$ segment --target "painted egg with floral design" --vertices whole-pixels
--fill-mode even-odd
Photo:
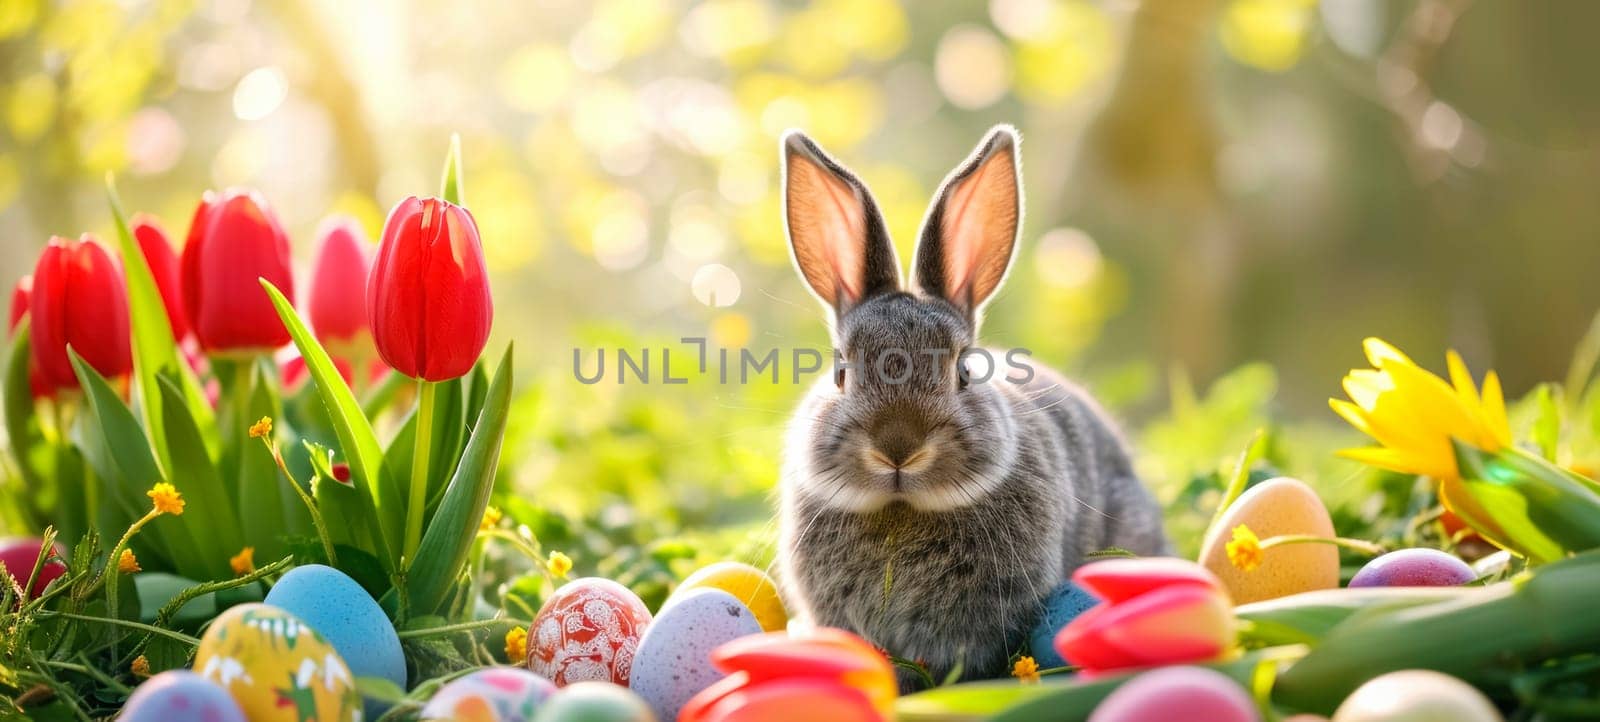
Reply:
[[[363,702],[356,689],[353,674],[328,641],[314,629],[287,611],[257,603],[235,606],[216,618],[203,636],[194,661],[193,671],[226,689],[251,722],[353,722],[362,719]]]
[[[421,720],[448,720],[454,722],[529,722],[541,706],[556,690],[555,686],[545,678],[516,667],[491,667],[468,674],[445,685],[428,703],[421,712]]]
[[[585,680],[602,681],[627,686],[641,636],[651,621],[651,615],[642,601],[626,587],[606,579],[589,577],[571,581],[557,590],[544,604],[531,626],[528,643],[528,668],[560,687]]]

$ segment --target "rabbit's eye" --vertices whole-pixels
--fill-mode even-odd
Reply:
[[[837,368],[834,373],[836,385],[841,391],[844,389],[845,383],[845,368]]]

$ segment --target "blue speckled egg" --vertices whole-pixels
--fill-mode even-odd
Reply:
[[[694,695],[725,676],[710,662],[710,652],[724,643],[740,637],[762,633],[762,628],[748,608],[729,593],[713,587],[693,590],[676,599],[656,617],[641,639],[631,672],[629,687],[647,702],[659,720],[677,720],[679,709]]]
[[[437,720],[487,722],[529,722],[548,698],[556,692],[556,686],[548,680],[524,669],[506,666],[482,669],[452,681],[439,690],[421,711],[421,719],[425,721]]]
[[[399,639],[387,615],[360,585],[344,573],[327,566],[314,564],[296,567],[280,578],[265,597],[264,603],[289,612],[323,635],[333,646],[356,677],[382,677],[404,689],[407,681],[405,663]],[[368,703],[368,717],[375,717],[383,706]]]
[[[1029,639],[1033,658],[1041,669],[1066,666],[1067,662],[1054,647],[1053,640],[1058,631],[1073,619],[1100,602],[1098,598],[1069,581],[1056,588],[1044,599],[1042,617],[1030,633]]]
[[[186,670],[171,670],[155,675],[138,686],[128,699],[118,718],[119,722],[245,722],[245,716],[237,703],[222,687],[199,675]]]

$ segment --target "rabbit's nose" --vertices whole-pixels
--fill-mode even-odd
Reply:
[[[923,439],[907,429],[888,429],[873,435],[873,443],[877,450],[896,468],[904,467],[921,448],[924,444]]]

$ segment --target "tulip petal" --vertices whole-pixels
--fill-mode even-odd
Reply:
[[[1182,584],[1152,591],[1120,603],[1102,605],[1072,621],[1055,638],[1055,647],[1067,660],[1087,668],[1099,670],[1210,660],[1224,655],[1233,645],[1235,630],[1231,607],[1225,595],[1208,587]]]
[[[1150,557],[1146,558],[1110,559],[1094,562],[1080,567],[1073,575],[1073,581],[1103,600],[1115,604],[1155,590],[1175,586],[1197,586],[1220,591],[1224,588],[1216,576],[1199,564],[1183,559],[1168,557]]]
[[[756,683],[800,677],[827,680],[832,684],[850,686],[860,690],[874,706],[888,714],[898,690],[893,668],[884,655],[860,638],[843,630],[820,628],[805,636],[792,636],[785,632],[774,632],[740,638],[718,647],[711,654],[712,662],[723,671],[740,673]]]
[[[872,705],[866,696],[854,689],[810,678],[790,678],[724,689],[720,683],[692,698],[679,714],[680,722],[810,722],[814,720],[827,720],[831,722],[879,722],[888,718]]]

